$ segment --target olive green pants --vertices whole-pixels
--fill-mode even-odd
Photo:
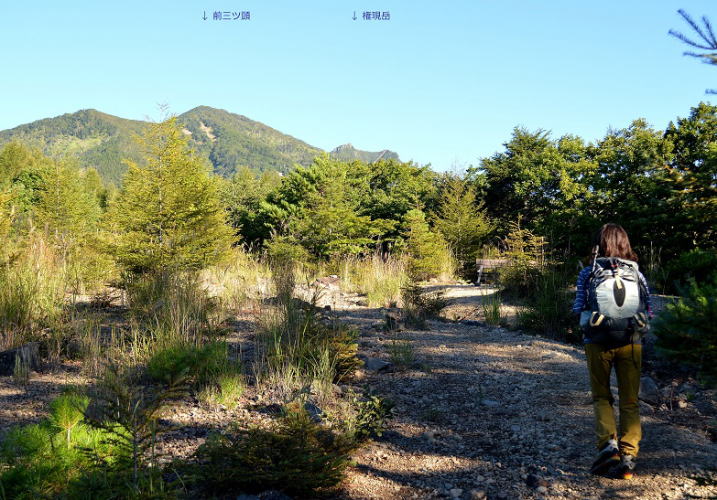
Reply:
[[[599,449],[610,439],[617,439],[621,453],[637,456],[641,437],[641,430],[638,399],[640,381],[642,354],[642,345],[633,344],[615,348],[607,348],[598,344],[586,344],[585,348],[592,392],[595,422],[595,432]],[[613,406],[613,399],[610,387],[610,376],[613,365],[617,376],[619,400],[620,433],[618,435]]]

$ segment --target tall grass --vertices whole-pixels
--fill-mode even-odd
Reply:
[[[501,307],[502,303],[500,295],[501,294],[495,293],[488,295],[484,295],[482,305],[484,319],[487,324],[497,326],[502,324],[504,320]]]
[[[219,333],[225,317],[217,298],[209,296],[205,288],[201,286],[198,275],[193,273],[161,273],[130,278],[127,282],[127,292],[130,309],[133,319],[150,333],[158,348],[180,344],[199,344],[204,337]]]
[[[267,262],[258,256],[252,254],[241,248],[235,248],[225,262],[211,267],[202,273],[201,280],[212,295],[216,296],[222,301],[222,306],[232,311],[244,309],[257,309],[261,299],[268,297],[271,292],[271,271]]]
[[[366,295],[368,307],[387,307],[394,306],[400,301],[402,288],[408,283],[407,265],[405,259],[393,256],[384,257],[375,254],[365,258],[348,258],[340,263],[340,274],[343,280],[342,287],[347,291]]]
[[[39,236],[32,236],[24,249],[15,260],[0,267],[0,349],[12,348],[34,338],[39,330],[55,321],[62,313],[64,302],[64,278],[63,267],[50,246]]]
[[[329,324],[323,322],[314,305],[302,305],[293,297],[294,283],[293,266],[285,262],[273,267],[273,278],[277,293],[277,304],[262,315],[260,330],[256,337],[256,353],[254,369],[257,383],[275,392],[278,398],[288,401],[300,393],[309,391],[317,393],[321,397],[330,397],[333,383],[348,375],[360,362],[356,359],[358,331],[339,323]]]
[[[519,314],[518,320],[521,327],[562,341],[576,342],[580,340],[579,336],[574,334],[575,322],[570,312],[572,301],[574,294],[569,288],[575,276],[569,267],[562,265],[553,265],[545,268],[536,278],[533,286],[529,291],[529,306]]]

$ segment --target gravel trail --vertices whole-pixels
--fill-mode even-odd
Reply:
[[[412,342],[420,369],[367,372],[367,385],[396,404],[396,414],[385,434],[355,456],[357,464],[344,485],[347,499],[461,498],[466,499],[568,498],[589,499],[616,498],[662,499],[716,498],[717,446],[695,422],[697,411],[685,402],[685,409],[641,403],[644,438],[635,478],[629,482],[591,476],[587,470],[595,455],[592,428],[592,408],[584,354],[581,348],[497,327],[435,321],[429,323],[427,330],[386,333],[378,329],[382,311],[344,311],[343,318],[362,327],[361,351],[366,355],[389,361],[389,345],[398,338]],[[465,305],[471,302],[470,288],[446,287],[447,296],[458,296]],[[675,424],[680,411],[693,416],[687,426]],[[475,301],[479,301],[479,289],[474,289]],[[708,395],[714,405],[714,391]]]

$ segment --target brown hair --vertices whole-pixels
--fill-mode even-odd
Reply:
[[[620,225],[612,223],[608,223],[603,225],[595,236],[594,245],[599,247],[598,256],[607,257],[616,257],[637,262],[638,258],[636,254],[631,247],[627,233]]]

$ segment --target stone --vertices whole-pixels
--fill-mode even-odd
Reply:
[[[470,491],[470,499],[473,500],[482,500],[486,498],[486,493],[484,490],[474,489]]]
[[[539,493],[543,494],[547,493],[548,490],[547,487],[541,485],[536,488],[536,492]]]
[[[460,488],[451,488],[449,492],[452,498],[460,498],[463,493],[463,490]]]
[[[0,375],[8,376],[13,374],[16,362],[16,358],[26,365],[32,371],[36,371],[39,366],[39,343],[35,342],[31,342],[16,348],[0,352]]]
[[[483,399],[481,403],[485,406],[491,407],[495,407],[500,406],[500,403],[496,401],[488,399]]]
[[[307,401],[304,406],[304,408],[307,412],[312,420],[316,422],[320,422],[322,420],[323,412],[318,406],[313,403]]]
[[[649,376],[645,376],[641,378],[639,395],[639,399],[649,403],[657,404],[660,400],[660,393],[657,385],[653,379]]]
[[[365,368],[368,370],[377,372],[389,368],[392,364],[392,363],[382,360],[378,358],[372,358],[370,357],[365,359]]]

